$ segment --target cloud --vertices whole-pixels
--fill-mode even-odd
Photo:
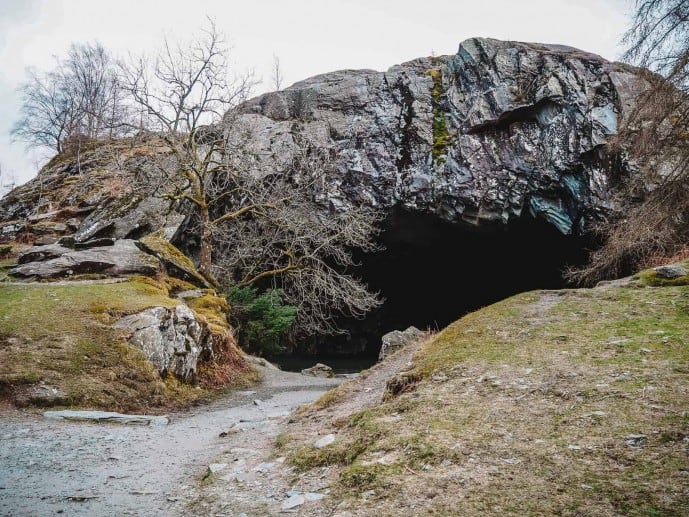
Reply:
[[[3,40],[7,30],[15,26],[22,24],[38,16],[45,1],[43,0],[3,0],[0,3],[0,41]]]

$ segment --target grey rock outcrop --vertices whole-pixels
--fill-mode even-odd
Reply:
[[[396,208],[470,226],[506,225],[528,214],[546,220],[565,234],[581,234],[589,222],[620,208],[613,197],[618,179],[635,171],[622,155],[614,153],[605,145],[647,84],[638,70],[570,47],[472,38],[461,43],[456,55],[421,58],[379,72],[371,70],[344,70],[312,77],[282,90],[248,100],[226,115],[225,122],[238,125],[228,134],[252,133],[251,144],[257,175],[289,167],[298,149],[305,144],[328,150],[334,163],[314,194],[319,203],[330,210],[348,210],[360,205],[378,206],[389,213]],[[0,202],[0,238],[7,239],[32,229],[24,219],[33,213],[55,214],[55,224],[75,217],[68,227],[79,225],[73,240],[78,243],[101,237],[137,238],[163,227],[165,239],[170,239],[184,218],[167,201],[152,195],[144,177],[155,177],[156,163],[170,159],[164,145],[153,136],[141,142],[141,153],[124,146],[121,164],[110,150],[96,148],[86,153],[78,167],[69,156],[55,157],[32,182],[16,189]],[[106,181],[119,188],[103,188]]]
[[[164,238],[164,232],[162,231],[155,234],[148,235],[138,241],[138,246],[144,251],[157,258],[164,266],[166,271],[171,275],[184,280],[202,288],[210,288],[211,286],[207,280],[199,273],[192,261]]]
[[[19,264],[10,271],[11,276],[26,278],[52,278],[67,277],[78,274],[94,273],[112,275],[153,275],[159,270],[160,264],[156,258],[141,251],[133,240],[118,240],[111,246],[96,247],[79,250],[74,250],[58,244],[34,247],[30,248],[19,256]]]
[[[137,238],[152,232],[162,229],[166,238],[170,240],[184,219],[183,215],[170,210],[170,202],[160,197],[137,195],[128,198],[115,198],[89,215],[81,224],[74,236],[75,242],[83,242],[95,238],[107,237],[116,239]]]
[[[186,305],[180,304],[174,308],[158,307],[153,307],[136,314],[124,317],[114,324],[115,328],[130,330],[129,343],[142,350],[162,375],[169,373],[185,381],[194,381],[199,359],[205,356],[210,357],[213,352],[212,345],[203,326],[197,321],[193,313]]]
[[[20,252],[17,260],[18,264],[26,264],[32,262],[41,262],[57,258],[71,251],[68,247],[58,244],[53,244],[51,245],[46,245],[34,246]]]
[[[424,333],[415,327],[411,326],[404,331],[395,330],[383,335],[381,339],[382,343],[378,360],[380,361],[398,350],[411,344],[423,338]]]
[[[610,193],[618,176],[629,172],[627,163],[609,153],[605,145],[645,84],[633,68],[608,62],[601,57],[564,46],[521,43],[474,38],[461,43],[457,55],[419,59],[393,67],[384,73],[367,70],[334,72],[310,78],[282,91],[264,94],[241,105],[227,120],[252,127],[257,154],[271,159],[276,155],[287,162],[296,140],[331,150],[336,165],[319,195],[320,201],[336,211],[363,204],[387,208],[398,206],[413,212],[429,213],[447,221],[478,225],[507,223],[527,213],[547,220],[565,234],[581,233],[584,223],[615,207]]]
[[[685,276],[689,273],[686,268],[682,266],[677,264],[667,265],[661,266],[654,268],[655,273],[659,278],[668,279],[674,279],[680,277]]]
[[[328,378],[334,377],[334,372],[332,368],[324,364],[320,363],[316,363],[314,366],[301,370],[301,374],[315,377]]]

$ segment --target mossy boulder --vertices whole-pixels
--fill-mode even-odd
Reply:
[[[198,271],[192,261],[177,248],[165,239],[161,231],[156,233],[148,235],[142,238],[138,241],[140,248],[159,259],[164,265],[169,275],[191,283],[196,286],[204,288],[211,288],[210,284]]]
[[[635,276],[643,285],[654,287],[675,286],[684,286],[689,285],[689,260],[679,264],[675,264],[665,265],[642,271]]]

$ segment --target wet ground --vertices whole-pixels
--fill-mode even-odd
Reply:
[[[194,498],[201,479],[208,466],[228,444],[228,438],[219,436],[233,428],[232,442],[240,441],[251,451],[254,444],[259,450],[271,443],[264,434],[274,435],[275,430],[290,412],[300,405],[313,401],[341,380],[311,378],[295,373],[264,369],[265,381],[250,390],[236,392],[220,400],[184,413],[172,414],[170,425],[158,427],[81,423],[45,419],[40,413],[6,410],[0,413],[0,516],[48,515],[158,515],[189,514],[185,504]]]

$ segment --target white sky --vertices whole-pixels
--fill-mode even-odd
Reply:
[[[24,78],[26,66],[47,69],[54,65],[53,56],[64,56],[70,43],[99,41],[117,55],[154,50],[165,36],[182,38],[203,26],[207,15],[214,18],[219,29],[226,33],[233,45],[233,59],[238,70],[254,69],[265,81],[256,93],[269,89],[273,55],[279,56],[285,78],[284,86],[313,75],[346,68],[365,68],[381,70],[416,57],[455,53],[460,42],[470,37],[481,36],[512,40],[565,44],[596,53],[614,61],[619,54],[618,40],[626,27],[632,0],[287,0],[0,0],[0,162],[5,176],[10,171],[20,184],[33,177],[48,156],[26,151],[23,143],[11,143],[9,132],[18,115],[20,100],[16,90]]]

